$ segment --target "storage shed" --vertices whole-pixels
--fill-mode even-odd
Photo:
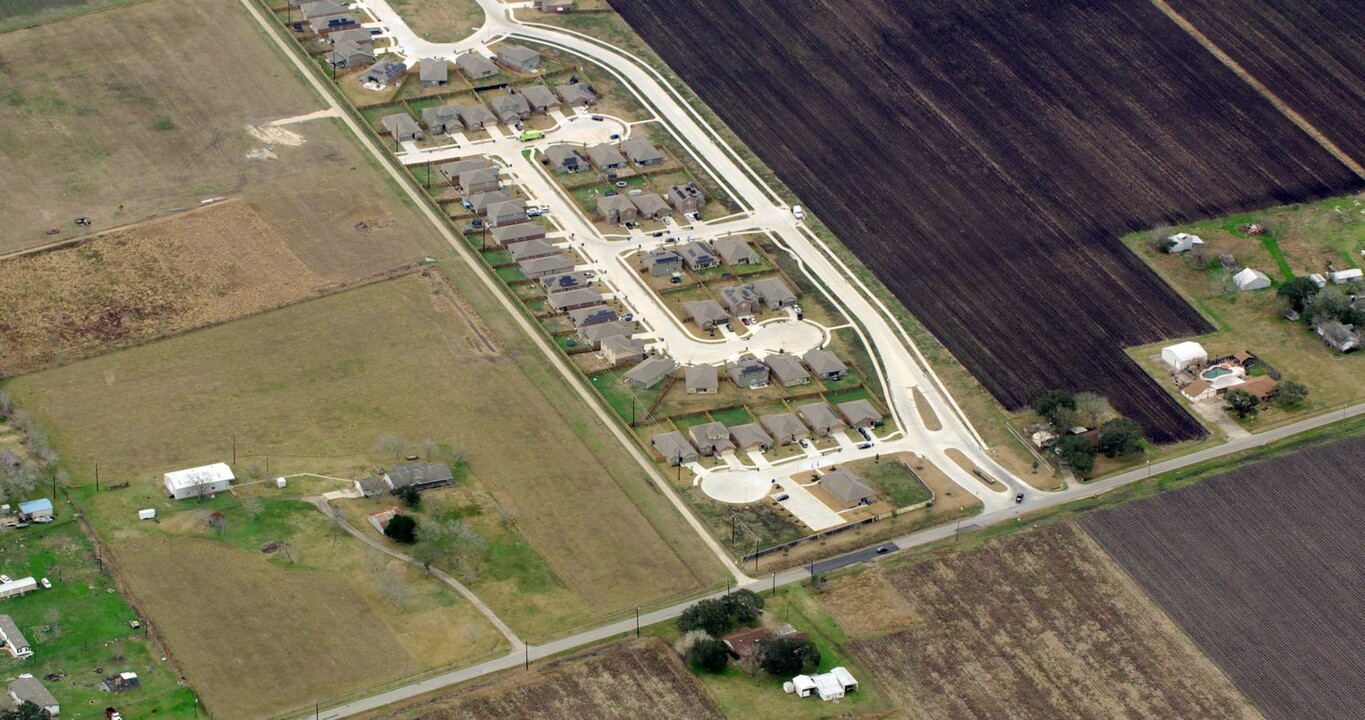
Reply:
[[[1161,362],[1177,372],[1193,365],[1206,363],[1208,359],[1207,352],[1198,342],[1186,341],[1162,349],[1160,356]]]

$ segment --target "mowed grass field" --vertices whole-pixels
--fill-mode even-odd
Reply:
[[[1365,499],[1360,462],[1365,453],[1365,437],[1357,436],[1239,468],[1178,490],[1085,517],[1081,524],[1270,718],[1356,717],[1365,703],[1365,583],[1365,535],[1356,510]]]
[[[96,461],[104,481],[154,482],[165,470],[230,459],[235,434],[240,468],[268,463],[268,476],[307,471],[348,477],[394,459],[375,446],[386,435],[447,443],[465,452],[470,469],[502,506],[514,512],[522,534],[590,615],[619,611],[718,582],[721,570],[685,523],[650,486],[643,472],[539,359],[502,346],[443,285],[411,275],[64,367],[16,378],[7,386],[17,403],[40,419],[80,484],[88,484]]]
[[[462,39],[473,33],[484,21],[484,12],[475,0],[391,0],[391,5],[402,17],[409,27],[424,39],[433,42],[454,42]]]

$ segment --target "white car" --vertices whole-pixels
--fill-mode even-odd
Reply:
[[[40,579],[40,583],[44,589],[52,589],[52,583],[45,577]]]
[[[0,575],[0,583],[8,583],[12,582],[11,578],[7,575]]]
[[[795,219],[800,220],[805,220],[805,214],[804,210],[801,206],[797,205],[792,207],[792,212]]]

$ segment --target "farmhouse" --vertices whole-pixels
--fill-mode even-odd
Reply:
[[[7,651],[16,659],[21,659],[34,655],[29,643],[13,620],[9,615],[0,615],[0,642]]]
[[[40,498],[18,504],[18,513],[20,520],[28,522],[50,522],[54,516],[54,507],[52,501],[47,498]]]
[[[619,320],[619,316],[616,310],[604,305],[573,310],[568,313],[572,323],[579,328],[602,324],[611,323]]]
[[[840,403],[836,407],[839,413],[847,423],[850,428],[871,428],[881,424],[884,416],[867,400],[859,399]]]
[[[656,277],[668,276],[681,270],[682,260],[678,253],[671,249],[665,248],[656,248],[646,253],[642,259],[642,269],[648,271],[651,276]]]
[[[487,205],[485,213],[488,225],[493,228],[525,222],[529,219],[526,210],[526,202],[521,199],[511,199]]]
[[[448,83],[448,65],[444,58],[426,58],[419,61],[419,82],[422,87],[445,87]]]
[[[541,85],[535,85],[522,90],[521,94],[527,102],[532,111],[547,115],[551,110],[557,109],[561,104],[557,96],[547,88]]]
[[[666,199],[679,213],[693,213],[700,212],[705,204],[705,195],[696,183],[690,182],[683,184],[671,185],[666,194]]]
[[[620,224],[635,220],[637,212],[635,205],[626,197],[621,195],[602,196],[597,199],[597,211],[599,216],[603,221],[613,224]]]
[[[797,298],[794,292],[779,278],[765,278],[755,281],[752,286],[768,307],[773,310],[796,305]]]
[[[543,155],[545,161],[558,170],[573,173],[580,171],[587,163],[586,159],[575,147],[558,143],[545,148]]]
[[[774,632],[768,628],[758,627],[760,628],[747,629],[725,636],[722,640],[725,644],[734,658],[742,660],[750,656],[759,649],[759,644],[763,641],[774,637]]]
[[[355,487],[362,497],[370,498],[379,496],[389,491],[389,488],[383,477],[374,475],[355,481]]]
[[[759,389],[769,386],[769,371],[768,366],[754,358],[748,357],[726,364],[726,373],[738,388]]]
[[[474,194],[496,190],[500,188],[500,169],[495,166],[463,171],[453,185],[464,199]]]
[[[781,385],[789,387],[811,383],[811,375],[799,361],[792,356],[783,354],[769,354],[764,358],[764,362]]]
[[[672,209],[661,196],[651,193],[644,193],[632,197],[631,200],[637,209],[641,217],[657,220],[672,215]]]
[[[691,441],[702,455],[714,455],[734,449],[735,445],[731,442],[729,430],[722,422],[710,422],[691,427],[688,431]]]
[[[335,37],[330,40],[332,46],[327,61],[333,66],[339,69],[345,69],[361,67],[371,64],[376,60],[371,43],[362,43],[349,39],[336,39]]]
[[[541,57],[539,53],[526,47],[505,42],[498,50],[496,56],[497,62],[515,71],[523,73],[532,73],[539,69],[541,64]]]
[[[627,161],[615,147],[604,142],[587,148],[586,155],[593,165],[602,171],[617,170],[625,167]]]
[[[817,347],[807,352],[803,358],[807,365],[820,380],[837,381],[845,377],[847,373],[847,367],[834,353]]]
[[[730,436],[736,448],[746,451],[756,449],[761,452],[767,452],[773,444],[772,438],[757,423],[746,423],[730,428]]]
[[[439,105],[423,108],[421,112],[422,121],[427,127],[430,133],[437,135],[462,131],[464,128],[457,109],[448,105]],[[444,168],[462,163],[451,163],[440,167],[448,179],[453,179],[454,175],[444,172]]]
[[[1191,366],[1201,365],[1208,362],[1208,354],[1198,342],[1186,341],[1162,349],[1160,354],[1161,362],[1176,372]]]
[[[695,271],[716,267],[718,263],[709,246],[699,241],[693,241],[683,245],[679,250],[684,262],[690,270]]]
[[[688,301],[683,303],[683,308],[702,330],[709,330],[718,325],[729,323],[729,317],[723,308],[715,300],[705,300],[703,301]]]
[[[524,261],[550,257],[558,254],[558,249],[543,240],[531,240],[513,244],[509,248],[509,253],[513,261],[519,263]]]
[[[847,507],[854,507],[864,504],[868,504],[875,495],[874,491],[866,485],[862,479],[852,473],[841,470],[834,470],[823,475],[820,479],[820,485],[833,496]]]
[[[699,461],[699,455],[697,451],[682,434],[676,431],[652,435],[651,445],[672,467]]]
[[[402,142],[420,140],[423,136],[422,130],[416,121],[409,115],[404,112],[384,116],[381,120],[382,127],[396,140]]]
[[[12,597],[21,596],[37,589],[38,583],[32,576],[14,579],[9,582],[0,583],[0,599],[4,599]]]
[[[391,491],[395,492],[405,487],[415,487],[418,491],[454,484],[454,479],[449,465],[442,463],[411,463],[396,466],[387,472],[384,476],[385,483]]]
[[[601,305],[605,302],[602,294],[592,289],[583,288],[559,293],[552,294],[547,298],[546,302],[554,311],[562,313],[577,309]]]
[[[621,321],[614,321],[581,327],[576,333],[579,339],[593,349],[597,349],[602,341],[609,337],[616,336],[629,336],[635,331],[632,323]]]
[[[578,83],[556,86],[555,91],[564,104],[571,107],[586,107],[596,104],[597,100],[596,96],[587,86]]]
[[[16,706],[28,701],[46,711],[50,715],[55,717],[60,714],[60,706],[57,700],[45,686],[30,674],[22,674],[9,683],[7,695]]]
[[[623,375],[623,380],[635,388],[645,390],[651,389],[668,377],[677,366],[677,363],[670,359],[661,357],[650,357]]]
[[[687,394],[714,394],[718,392],[719,384],[717,367],[710,365],[696,365],[688,367],[685,373],[685,386]]]
[[[641,361],[644,356],[645,346],[643,341],[632,339],[624,335],[613,335],[601,341],[601,352],[604,358],[613,366]]]
[[[819,402],[799,406],[797,410],[801,417],[812,429],[816,435],[825,436],[847,430],[847,426],[826,403]]]
[[[566,272],[573,269],[575,262],[566,254],[556,254],[551,256],[517,262],[518,267],[524,275],[532,279],[554,274]]]
[[[493,227],[490,231],[496,245],[505,248],[516,244],[533,240],[543,240],[546,236],[546,230],[544,226],[533,222],[529,222],[506,226]]]
[[[484,56],[473,52],[468,52],[457,57],[455,61],[457,67],[471,80],[476,80],[496,75],[498,71],[494,63]]]
[[[457,105],[455,109],[463,125],[466,130],[476,130],[485,128],[487,125],[496,121],[496,116],[485,106],[481,104]]]
[[[1200,237],[1186,233],[1179,233],[1166,238],[1163,244],[1166,252],[1171,254],[1184,253],[1203,246],[1204,242]]]
[[[1361,345],[1361,338],[1360,334],[1353,325],[1347,325],[1335,320],[1330,320],[1319,323],[1316,328],[1317,334],[1328,347],[1338,352],[1347,353],[1359,349]]]
[[[407,69],[404,63],[385,60],[375,64],[358,77],[360,84],[371,83],[384,85],[401,76]]]
[[[1244,292],[1268,288],[1272,285],[1269,279],[1263,272],[1250,268],[1244,268],[1233,276],[1233,280],[1238,290]]]
[[[511,197],[500,190],[474,194],[466,199],[469,208],[479,215],[484,215],[490,206],[496,204],[511,200]]]
[[[211,496],[217,493],[226,491],[235,478],[229,466],[224,463],[217,463],[205,466],[166,473],[164,475],[164,486],[169,496],[174,499]]]
[[[571,272],[544,277],[540,279],[543,287],[548,294],[560,293],[586,287],[592,283],[591,277],[585,272]]]
[[[650,166],[661,165],[664,161],[664,157],[649,141],[639,138],[632,138],[621,142],[621,151],[630,161],[639,166]]]
[[[495,97],[490,102],[491,109],[498,117],[499,121],[505,125],[514,125],[520,121],[529,119],[531,114],[531,108],[529,103],[522,94],[510,94]]]
[[[761,301],[757,294],[749,286],[731,286],[720,289],[721,299],[732,316],[740,317],[753,315]]]
[[[760,422],[780,445],[792,444],[810,437],[810,430],[792,413],[776,413],[760,416]]]
[[[715,250],[727,266],[759,264],[760,260],[758,255],[745,240],[733,238],[721,238],[712,243]]]

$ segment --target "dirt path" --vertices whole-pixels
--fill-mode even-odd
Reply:
[[[1164,0],[1150,0],[1153,5],[1181,28],[1240,78],[1247,83],[1291,121],[1316,141],[1327,151],[1359,177],[1365,180],[1365,167],[1333,143],[1306,119],[1282,100],[1225,52],[1189,21],[1182,16]]]

